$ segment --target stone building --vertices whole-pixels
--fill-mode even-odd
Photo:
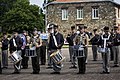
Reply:
[[[99,30],[104,26],[109,26],[111,28],[115,25],[116,25],[120,24],[120,4],[117,3],[112,0],[56,0],[52,2],[47,4],[46,7],[46,22],[47,24],[52,23],[57,23],[60,27],[60,31],[64,33],[65,34],[69,32],[70,31],[70,27],[74,25],[84,25],[88,27],[88,30],[92,31],[95,27],[99,29]]]

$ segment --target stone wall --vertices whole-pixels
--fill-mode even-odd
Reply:
[[[114,4],[111,2],[96,2],[98,3],[92,2],[87,3],[89,2],[85,3],[81,3],[77,4],[79,3],[74,4],[76,3],[72,4],[52,4],[47,7],[47,15],[46,13],[47,18],[47,22],[50,23],[57,23],[60,27],[60,31],[65,34],[69,32],[70,32],[70,27],[73,25],[79,24],[83,24],[87,26],[88,26],[88,30],[92,31],[95,27],[99,29],[99,30],[104,26],[109,26],[111,28],[114,26],[112,25],[116,25],[116,13],[115,4]],[[92,6],[99,6],[99,17],[100,15],[99,19],[94,20],[91,15],[92,13]],[[84,17],[82,20],[78,20],[76,19],[77,11],[76,7],[79,7],[82,6],[84,11],[83,13]],[[62,12],[61,8],[63,8],[66,7],[68,8],[68,11],[69,15],[68,20],[62,20]]]

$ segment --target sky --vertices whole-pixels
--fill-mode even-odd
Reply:
[[[42,5],[44,1],[45,0],[30,0],[31,5],[32,4],[35,4],[41,7],[42,7]],[[116,2],[120,4],[120,0],[113,0]]]

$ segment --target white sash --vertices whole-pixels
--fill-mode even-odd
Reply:
[[[57,41],[54,35],[53,36],[54,41],[56,48],[58,46]]]
[[[13,44],[16,48],[17,45],[14,38],[13,39]]]
[[[101,37],[102,37],[102,40],[104,40],[104,45],[103,47],[105,50],[106,46],[106,41],[109,40],[110,36],[110,33],[107,38],[103,38],[103,34]]]

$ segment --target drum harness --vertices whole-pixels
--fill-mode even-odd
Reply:
[[[107,40],[109,40],[110,36],[110,33],[107,38],[103,38],[103,35],[101,35],[102,40],[104,40],[104,43],[103,48],[99,47],[102,49],[106,52],[107,48],[106,50],[107,46],[106,48]],[[98,51],[101,52],[103,51]]]

